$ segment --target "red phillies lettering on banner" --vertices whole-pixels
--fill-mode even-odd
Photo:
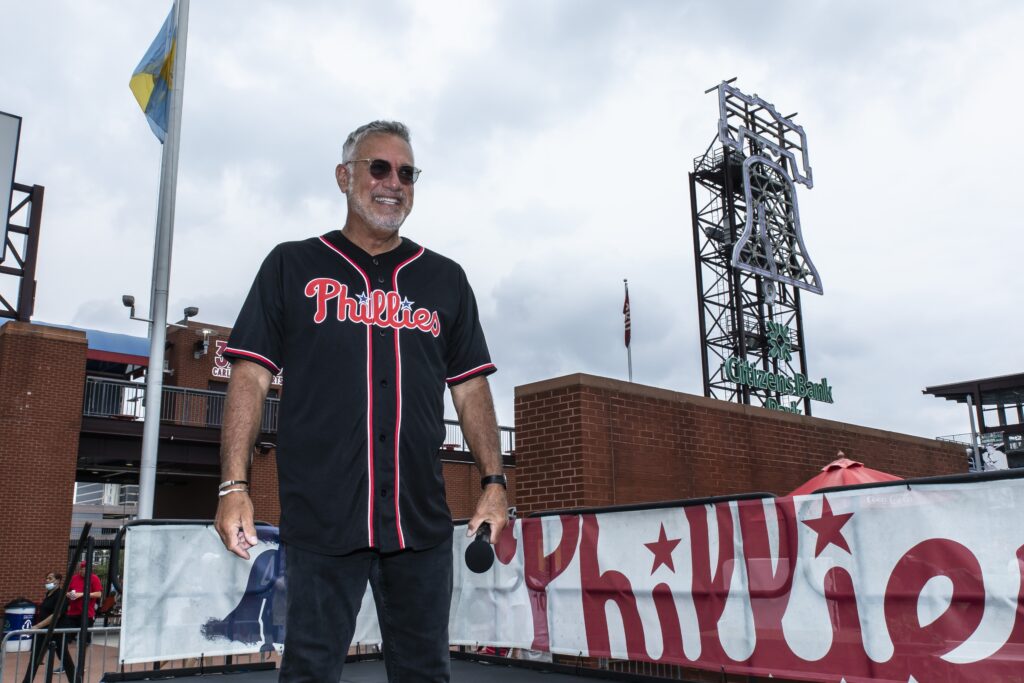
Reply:
[[[505,532],[497,548],[502,571],[514,572],[521,561],[523,582],[510,581],[508,594],[494,596],[496,620],[525,601],[515,591],[526,590],[533,615],[533,633],[487,638],[478,623],[460,637],[460,618],[453,615],[453,641],[523,646],[564,654],[639,660],[741,674],[821,681],[963,681],[1022,680],[1019,663],[1024,652],[1024,531],[1014,524],[991,525],[991,503],[997,500],[1009,520],[1024,512],[1024,478],[1018,479],[861,490],[792,498],[729,501],[708,505],[529,518],[516,523],[519,536]]]
[[[335,318],[340,322],[350,321],[356,323],[396,329],[414,329],[429,333],[435,337],[440,336],[440,322],[438,312],[423,308],[413,309],[414,302],[396,292],[387,292],[377,289],[350,297],[348,286],[332,278],[319,277],[309,281],[304,290],[305,296],[316,300],[313,321],[319,325],[328,319],[328,303],[333,301],[336,308]]]
[[[534,634],[532,640],[531,649],[548,651],[550,647],[548,623],[548,612],[547,585],[562,574],[573,560],[579,537],[579,518],[575,516],[561,516],[553,519],[560,525],[559,543],[550,554],[544,554],[544,525],[542,519],[534,518],[523,519],[521,523],[524,556],[531,559],[524,561],[523,567],[524,581],[528,594],[533,617]],[[543,520],[553,527],[549,520]]]

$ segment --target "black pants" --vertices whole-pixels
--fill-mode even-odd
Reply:
[[[374,594],[383,643],[386,670],[390,683],[448,683],[450,676],[448,625],[452,588],[452,541],[450,537],[434,548],[383,554],[369,549],[342,556],[321,555],[290,546],[286,547],[287,613],[285,647],[279,681],[286,683],[318,683],[339,681],[355,628],[357,615],[368,581]]]

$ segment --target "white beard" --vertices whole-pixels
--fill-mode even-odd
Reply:
[[[392,232],[397,232],[409,214],[409,209],[403,197],[401,209],[398,213],[378,211],[377,206],[371,197],[369,202],[364,202],[360,196],[352,192],[352,183],[350,179],[348,190],[349,207],[352,211],[366,222],[374,227]]]

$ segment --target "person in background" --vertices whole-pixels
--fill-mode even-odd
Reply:
[[[36,612],[37,622],[33,625],[33,629],[46,629],[54,619],[60,596],[60,588],[63,575],[57,572],[51,572],[46,575],[44,585],[46,592]],[[36,634],[33,640],[32,658],[23,683],[29,683],[42,661],[44,654],[43,646],[44,634]],[[75,671],[65,642],[63,649],[62,658],[62,664],[71,666],[70,670]],[[55,634],[50,649],[55,649],[57,644],[63,640],[59,634]]]
[[[87,597],[85,593],[85,577],[86,561],[79,562],[77,573],[70,579],[67,608],[64,616],[58,623],[59,628],[80,628],[83,611],[86,612],[88,626],[92,627],[98,602],[102,595],[102,584],[96,574],[90,574],[90,584]],[[72,660],[68,657],[65,644],[64,663],[65,672],[71,681],[75,681],[75,668]],[[88,636],[85,641],[78,646],[84,648],[88,646],[89,642]],[[67,640],[74,641],[76,634],[71,634]],[[87,612],[85,606],[87,601]]]
[[[72,627],[80,625],[80,618],[83,612],[85,586],[85,573],[86,561],[80,561],[76,574],[71,579],[67,596],[69,600],[65,618],[70,622],[67,626]],[[90,587],[88,597],[88,612],[87,616],[90,627],[94,621],[97,604],[102,595],[102,584],[94,572],[90,577]]]

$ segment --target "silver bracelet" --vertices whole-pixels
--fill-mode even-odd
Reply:
[[[248,486],[249,482],[246,480],[228,480],[220,483],[218,488],[222,491],[232,486],[237,485],[243,485]]]
[[[218,492],[218,497],[223,497],[231,493],[236,492],[241,492],[248,493],[248,488],[229,488],[231,489],[222,490]]]

